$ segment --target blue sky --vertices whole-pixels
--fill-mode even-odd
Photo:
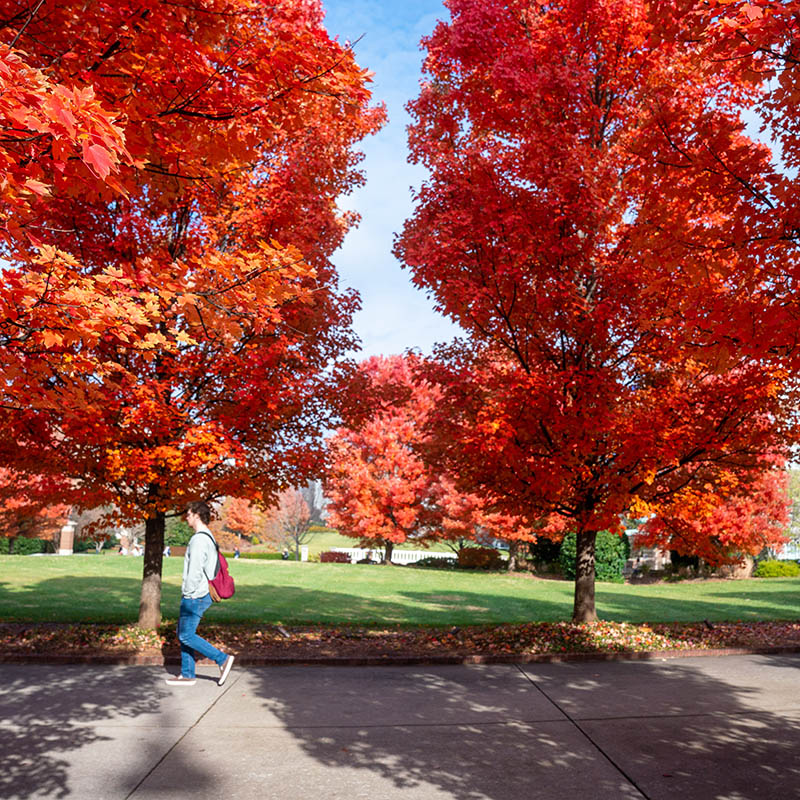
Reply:
[[[332,258],[340,273],[342,285],[357,289],[362,297],[362,309],[354,319],[354,327],[362,342],[362,355],[402,353],[406,348],[416,348],[428,353],[435,342],[451,340],[459,330],[445,318],[433,311],[433,303],[411,284],[409,272],[403,270],[391,254],[394,234],[398,233],[412,210],[410,187],[419,185],[424,177],[424,171],[407,163],[406,126],[410,120],[404,109],[405,103],[417,95],[421,73],[422,53],[419,48],[420,39],[431,32],[437,20],[448,18],[447,11],[438,0],[383,0],[323,0],[326,11],[326,26],[331,35],[354,42],[358,64],[375,72],[373,87],[375,100],[386,102],[389,121],[382,131],[362,143],[365,159],[362,165],[368,183],[340,202],[343,207],[357,210],[363,216],[359,227],[349,233],[343,246]]]
[[[391,254],[394,236],[412,212],[411,186],[419,186],[425,176],[424,169],[407,163],[406,125],[411,121],[403,106],[418,94],[423,54],[419,46],[420,39],[432,31],[437,20],[449,18],[448,12],[439,0],[323,0],[326,13],[326,26],[331,35],[354,42],[358,63],[375,73],[373,88],[375,102],[386,102],[389,122],[378,134],[362,142],[366,185],[340,201],[342,207],[358,211],[362,217],[360,225],[349,233],[343,246],[332,258],[340,273],[342,285],[357,289],[362,297],[362,310],[355,316],[354,327],[362,342],[361,356],[400,353],[409,348],[417,348],[428,354],[434,343],[448,341],[461,332],[454,324],[433,310],[433,302],[412,285],[408,271],[403,270]],[[751,114],[749,132],[752,137],[770,142],[759,130],[759,121]]]

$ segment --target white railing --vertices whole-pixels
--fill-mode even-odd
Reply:
[[[401,564],[407,564],[414,563],[424,558],[432,557],[435,558],[449,558],[454,559],[455,555],[442,552],[436,552],[417,550],[403,550],[395,549],[392,554],[392,563]],[[350,557],[351,563],[355,563],[366,558],[369,558],[374,561],[382,561],[384,556],[384,551],[380,549],[348,548],[332,547],[331,551],[345,553]]]

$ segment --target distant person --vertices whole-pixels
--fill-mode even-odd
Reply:
[[[207,526],[211,518],[211,508],[204,502],[193,502],[188,504],[185,519],[194,532],[187,547],[184,559],[182,593],[177,631],[181,649],[181,674],[165,680],[168,685],[194,685],[196,681],[196,659],[198,655],[213,660],[218,666],[221,673],[217,684],[222,686],[226,680],[234,661],[234,656],[224,653],[199,636],[196,631],[203,615],[212,604],[209,588],[209,577],[214,577],[217,569],[217,552],[214,538]]]
[[[282,559],[284,560],[288,560],[289,558],[289,553],[288,549],[284,548],[282,552]]]
[[[171,556],[171,549],[169,545],[168,545],[164,548],[163,554],[166,558]]]
[[[236,547],[234,551],[234,558],[237,559],[240,557],[240,551],[238,547]]]

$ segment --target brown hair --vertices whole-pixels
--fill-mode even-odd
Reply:
[[[212,516],[211,508],[205,501],[192,501],[187,504],[187,512],[191,511],[198,516],[203,524],[208,525]]]

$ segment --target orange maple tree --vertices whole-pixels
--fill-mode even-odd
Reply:
[[[328,523],[344,535],[359,538],[361,546],[384,549],[384,563],[391,563],[393,546],[409,541],[425,546],[436,540],[450,541],[501,538],[511,540],[530,538],[530,529],[510,515],[491,510],[489,498],[459,491],[452,476],[424,457],[428,421],[441,396],[438,387],[414,376],[413,359],[400,356],[370,357],[361,364],[360,391],[371,409],[367,417],[337,430],[328,442],[331,464],[326,483],[328,502]]]
[[[98,100],[91,85],[78,87],[52,81],[46,73],[27,64],[24,53],[3,42],[0,46],[0,166],[5,177],[0,192],[0,229],[7,240],[17,238],[36,216],[45,198],[50,195],[57,173],[61,182],[82,183],[87,191],[94,189],[100,180],[121,191],[112,173],[118,173],[121,163],[131,161],[124,143],[124,135],[114,118]]]
[[[790,376],[777,365],[760,361],[734,323],[733,302],[757,271],[759,219],[742,189],[743,182],[757,192],[773,174],[769,150],[746,137],[741,114],[762,89],[733,65],[700,70],[703,54],[679,35],[687,14],[675,3],[658,4],[661,16],[650,15],[654,6],[626,0],[567,0],[551,3],[448,0],[451,16],[424,41],[428,79],[410,108],[414,121],[409,133],[412,158],[431,171],[395,249],[419,285],[433,294],[439,309],[461,324],[469,338],[440,350],[427,375],[445,389],[434,418],[441,455],[466,491],[491,492],[508,512],[538,525],[543,518],[576,531],[578,541],[573,619],[594,621],[594,543],[598,530],[619,528],[622,513],[649,511],[699,480],[721,492],[727,470],[761,472],[761,458],[782,449],[793,429]]]
[[[261,512],[247,498],[227,497],[219,510],[220,524],[223,529],[234,536],[237,544],[241,544],[241,537],[249,538],[259,531]]]
[[[368,74],[355,63],[352,52],[326,35],[319,2],[215,0],[191,7],[162,2],[68,3],[45,1],[31,15],[22,3],[6,3],[0,35],[53,83],[92,89],[97,102],[124,126],[126,158],[120,155],[113,184],[88,180],[104,171],[91,157],[83,181],[54,165],[47,202],[34,204],[18,224],[21,230],[8,254],[20,275],[46,277],[53,261],[70,259],[71,274],[112,309],[98,327],[75,325],[72,310],[4,348],[4,370],[13,380],[4,387],[1,456],[6,463],[36,463],[75,480],[85,506],[113,503],[122,519],[146,518],[146,536],[140,624],[151,628],[160,621],[160,582],[165,512],[192,499],[232,495],[268,498],[289,482],[300,483],[314,472],[321,429],[339,402],[332,387],[341,356],[354,342],[348,323],[358,300],[353,293],[340,291],[329,257],[356,216],[338,209],[335,199],[361,181],[354,144],[382,124],[383,110],[369,108]],[[23,306],[41,302],[35,289],[5,285],[4,294]]]
[[[760,476],[746,475],[744,483],[736,473],[728,472],[717,483],[717,487],[692,484],[677,492],[639,530],[635,539],[638,546],[675,550],[681,555],[697,555],[710,565],[740,562],[744,556],[756,556],[765,548],[780,550],[788,539],[786,535],[791,503],[788,493],[789,476],[784,466],[766,462]]]
[[[61,527],[67,522],[70,506],[56,501],[65,487],[47,476],[19,474],[7,469],[0,468],[0,537],[6,537],[12,540],[18,537],[51,539],[57,545],[57,537]]]
[[[85,275],[74,255],[43,244],[38,220],[50,198],[54,182],[72,186],[74,192],[94,192],[101,186],[119,193],[124,191],[116,179],[122,164],[133,163],[124,143],[124,136],[113,115],[98,100],[91,85],[79,86],[54,81],[43,71],[26,64],[26,54],[14,48],[20,36],[15,34],[11,44],[0,43],[0,168],[4,177],[0,189],[0,248],[4,254],[14,253],[20,245],[30,245],[21,264],[4,266],[4,289],[0,296],[0,367],[6,377],[15,380],[22,368],[17,354],[32,351],[42,353],[67,335],[74,341],[95,341],[100,331],[112,336],[117,331],[130,340],[141,330],[141,322],[151,322],[146,297],[138,297],[132,281],[121,282],[113,269]],[[93,371],[96,365],[90,358],[74,357],[70,368]],[[26,21],[34,11],[18,14]]]

